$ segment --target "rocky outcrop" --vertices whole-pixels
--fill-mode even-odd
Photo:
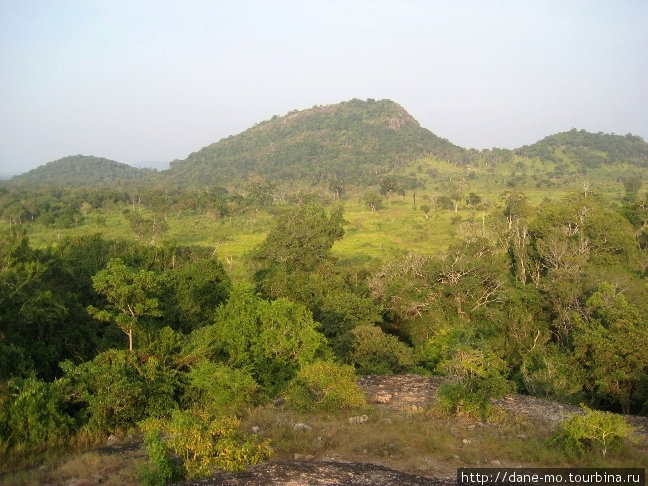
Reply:
[[[449,479],[440,479],[414,475],[400,472],[383,466],[365,463],[353,463],[322,461],[303,462],[299,461],[285,461],[260,464],[240,473],[220,473],[211,478],[194,480],[178,483],[174,486],[320,486],[377,486],[450,486],[456,482]]]

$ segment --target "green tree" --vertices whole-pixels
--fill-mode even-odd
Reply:
[[[321,206],[310,204],[288,209],[277,216],[265,240],[254,252],[252,258],[261,276],[270,268],[277,266],[287,271],[291,271],[295,269],[311,270],[320,262],[328,258],[334,242],[344,235],[342,212],[339,208],[329,216]]]
[[[113,322],[128,336],[129,350],[133,351],[133,334],[141,318],[146,316],[157,317],[162,315],[156,295],[159,288],[159,279],[153,271],[137,270],[124,264],[121,259],[116,258],[110,260],[105,268],[97,273],[92,279],[94,289],[99,293],[105,296],[109,304],[108,308],[100,310],[93,306],[88,306],[88,312],[100,321]]]
[[[394,196],[398,195],[405,196],[405,190],[403,182],[399,177],[393,176],[387,176],[382,179],[380,186],[380,194],[386,197],[390,205],[391,204],[391,200]]]
[[[303,305],[281,298],[271,302],[260,299],[250,292],[240,288],[235,288],[226,304],[217,308],[214,324],[197,330],[192,333],[187,350],[187,354],[199,359],[208,359],[212,361],[222,361],[230,367],[249,371],[266,393],[273,395],[280,391],[301,367],[311,362],[327,348],[324,336],[318,332],[318,324],[313,321],[312,315]]]
[[[648,371],[648,324],[635,307],[629,304],[623,294],[617,292],[611,284],[603,282],[595,293],[586,301],[586,318],[576,317],[577,331],[574,340],[575,354],[584,366],[592,387],[602,395],[611,398],[619,403],[624,414],[630,413],[630,401],[632,392]]]
[[[377,192],[373,191],[367,191],[362,197],[363,203],[373,211],[375,211],[382,208],[382,198]]]

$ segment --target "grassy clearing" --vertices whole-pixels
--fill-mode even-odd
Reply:
[[[615,456],[604,458],[594,454],[570,461],[561,450],[548,444],[551,436],[547,428],[531,421],[500,413],[499,423],[485,423],[464,418],[443,418],[433,409],[411,413],[396,413],[372,407],[340,414],[301,414],[268,406],[253,409],[243,425],[243,429],[249,431],[256,425],[262,438],[270,438],[275,452],[273,459],[333,459],[377,463],[410,473],[440,476],[454,476],[458,467],[603,467],[644,467],[645,451],[638,446],[630,444]],[[361,424],[350,424],[348,418],[367,414],[368,420]],[[295,431],[294,424],[302,422],[312,429]]]

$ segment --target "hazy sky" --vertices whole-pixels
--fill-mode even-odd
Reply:
[[[358,98],[393,99],[411,113],[423,126],[465,148],[517,147],[574,127],[596,132],[632,133],[648,139],[648,3],[644,0],[441,1],[373,0],[280,1],[0,0],[0,173],[21,172],[70,154],[98,155],[126,163],[179,160],[206,145],[287,111]]]

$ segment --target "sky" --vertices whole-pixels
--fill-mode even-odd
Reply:
[[[222,1],[176,0],[0,0],[0,174],[19,173],[72,154],[95,155],[130,164],[179,160],[202,147],[293,109],[302,109],[359,98],[390,99],[402,105],[423,127],[465,148],[515,148],[535,142],[551,134],[576,128],[596,132],[639,135],[648,141],[648,5],[645,0],[439,1],[431,0]]]

